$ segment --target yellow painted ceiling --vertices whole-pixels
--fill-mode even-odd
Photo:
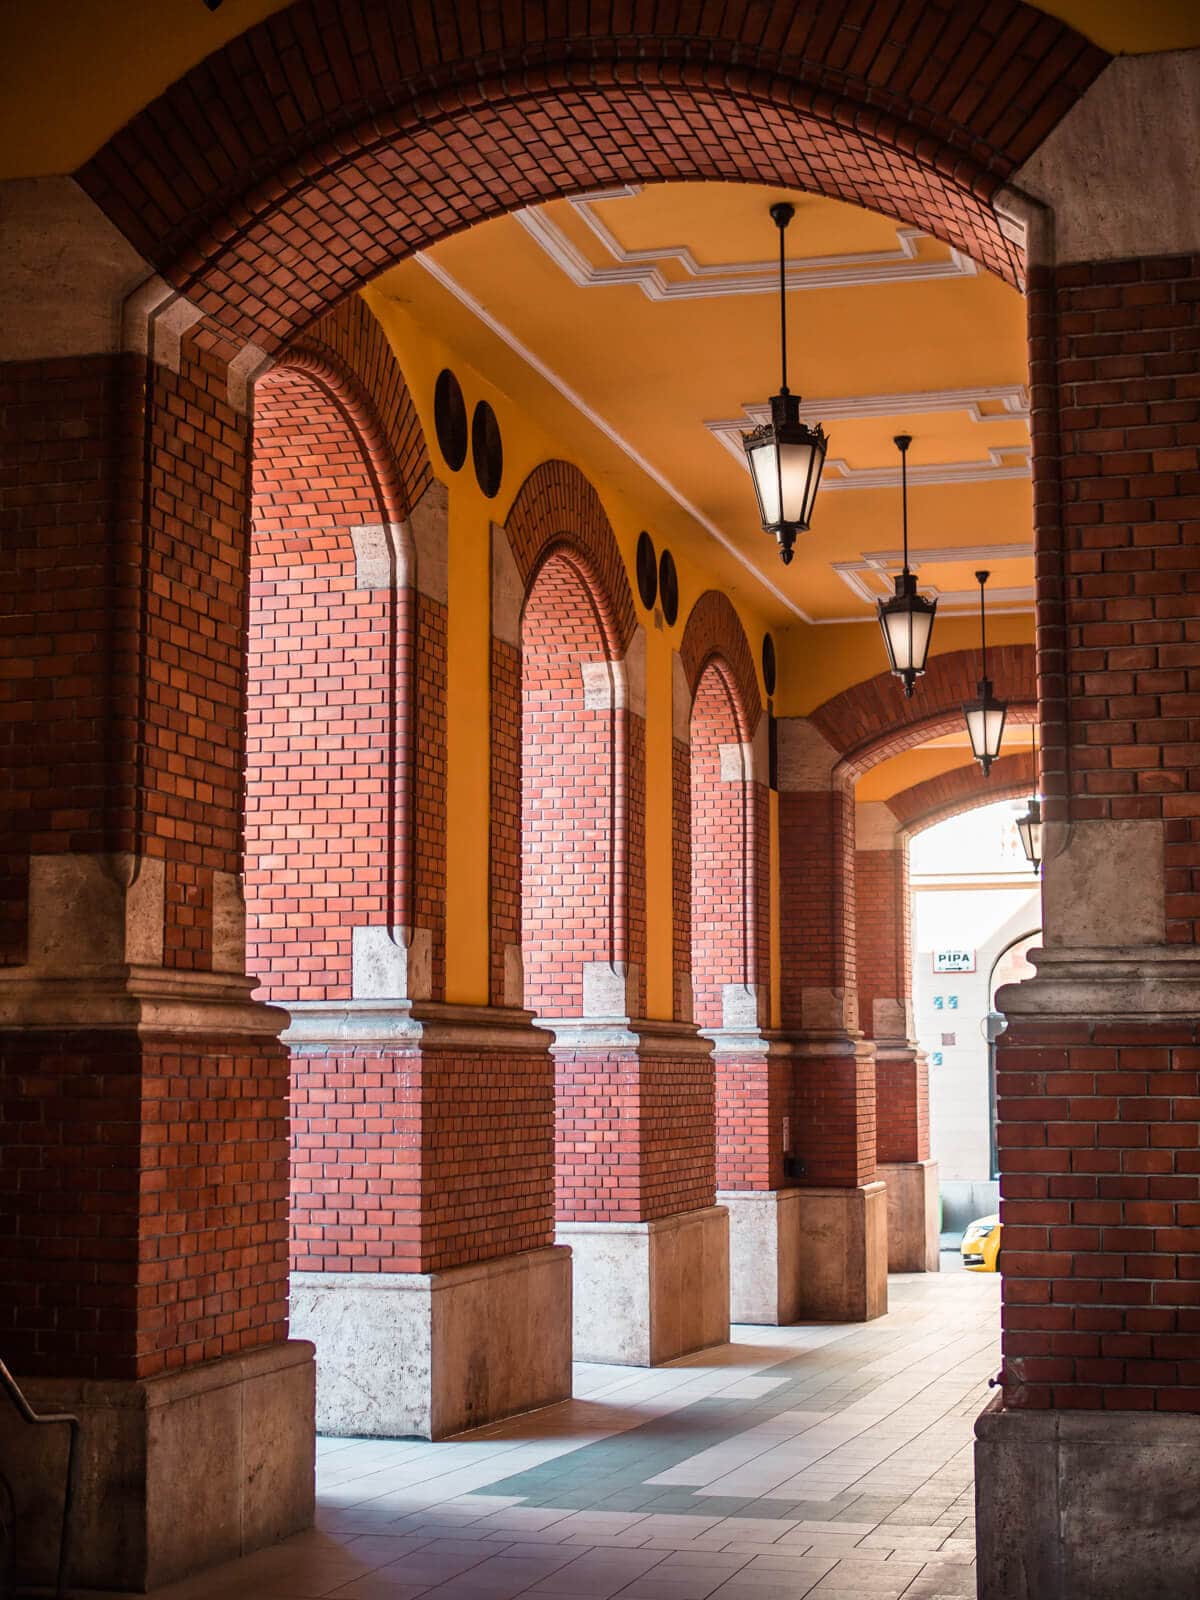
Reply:
[[[466,231],[382,275],[376,289],[428,324],[531,413],[547,416],[573,448],[599,450],[606,474],[622,492],[643,496],[656,538],[683,544],[731,589],[752,588],[774,622],[866,623],[873,626],[875,598],[891,591],[901,545],[898,432],[910,432],[910,553],[926,590],[939,596],[942,617],[977,612],[976,568],[990,570],[993,614],[1030,612],[1032,518],[1023,301],[1017,293],[941,244],[860,208],[808,195],[790,195],[798,213],[788,232],[789,380],[807,399],[801,414],[823,421],[831,443],[813,524],[786,569],[758,523],[739,435],[779,383],[777,233],[767,213],[779,190],[715,183],[664,185],[548,205]]]
[[[75,170],[141,108],[199,60],[285,4],[287,0],[227,0],[213,13],[198,0],[5,0],[0,6],[0,178]],[[1043,0],[1039,8],[1067,22],[1109,51],[1131,53],[1200,45],[1200,5],[1191,0]]]

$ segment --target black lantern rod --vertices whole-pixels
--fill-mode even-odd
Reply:
[[[779,231],[780,326],[781,330],[781,394],[789,393],[787,381],[787,339],[785,231],[795,214],[795,206],[786,202],[778,202],[770,207],[770,214]]]
[[[894,437],[894,442],[901,455],[902,487],[903,568],[904,575],[909,574],[908,541],[907,482],[907,472],[906,467],[907,453],[912,441],[911,436],[902,434]]]
[[[990,576],[990,571],[976,571],[975,575],[980,586],[981,624],[981,658],[982,670],[981,675],[985,680],[987,677],[986,648],[986,627],[984,593],[985,584]]]

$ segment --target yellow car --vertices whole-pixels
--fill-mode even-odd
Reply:
[[[960,1248],[964,1266],[968,1270],[983,1272],[997,1272],[1002,1230],[998,1214],[992,1214],[972,1222],[965,1230]]]

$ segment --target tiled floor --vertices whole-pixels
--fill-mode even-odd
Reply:
[[[318,1530],[164,1591],[155,1600],[517,1600],[802,1600],[956,1600],[974,1595],[971,1423],[988,1398],[986,1381],[998,1364],[998,1278],[959,1272],[892,1278],[889,1316],[867,1325],[735,1329],[735,1343],[653,1370],[584,1365],[576,1367],[576,1399],[442,1443],[325,1439],[318,1447]]]

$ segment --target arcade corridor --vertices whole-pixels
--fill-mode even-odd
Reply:
[[[960,1600],[975,1596],[972,1428],[998,1361],[998,1279],[948,1270],[942,1274],[892,1276],[888,1316],[866,1324],[733,1329],[734,1342],[651,1370],[577,1365],[574,1399],[441,1443],[324,1438],[319,1442],[317,1530],[160,1592],[158,1600],[586,1600]]]
[[[34,1412],[0,1411],[0,1565],[29,1587],[218,1596],[208,1571],[245,1559],[240,1595],[610,1599],[952,1594],[970,1587],[966,1487],[974,1451],[978,1600],[1195,1600],[1200,1582],[1200,7],[1187,0],[243,0],[5,0],[0,27],[0,1355]],[[942,821],[998,800],[1022,802],[1041,901],[1033,976],[995,992],[994,1120],[1003,1245],[999,1284],[939,1277],[945,1190],[929,1131],[968,1012],[917,1032],[912,971],[970,973],[980,950],[913,950],[910,846]],[[313,1532],[319,1438],[324,1526]]]

